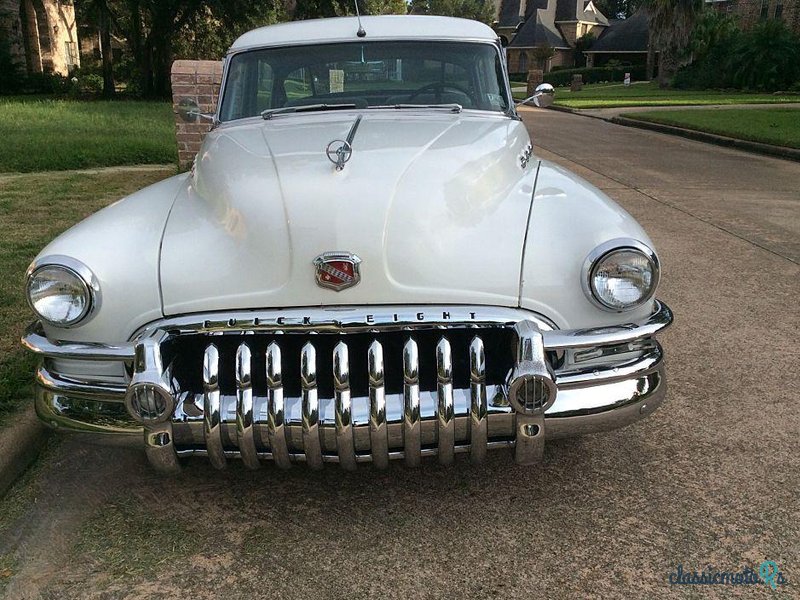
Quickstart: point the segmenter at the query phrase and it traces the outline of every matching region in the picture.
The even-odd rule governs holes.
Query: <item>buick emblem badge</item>
[[[343,290],[354,286],[360,282],[360,267],[361,259],[354,254],[345,252],[326,252],[314,259],[316,281],[319,286],[337,291]]]
[[[349,142],[341,140],[334,140],[327,145],[326,154],[329,160],[335,164],[337,172],[343,170],[345,165],[350,159],[352,155],[352,147]]]

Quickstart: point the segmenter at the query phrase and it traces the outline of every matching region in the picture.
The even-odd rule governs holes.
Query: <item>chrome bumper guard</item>
[[[654,313],[644,322],[604,328],[566,331],[554,330],[546,321],[527,311],[481,307],[413,307],[377,309],[323,309],[310,318],[307,311],[291,310],[167,319],[142,330],[130,344],[115,346],[48,341],[39,322],[28,328],[21,343],[43,359],[36,376],[36,409],[43,421],[57,430],[90,434],[111,442],[143,446],[151,463],[162,471],[175,471],[184,456],[207,456],[214,467],[223,468],[231,458],[240,458],[247,467],[256,468],[265,459],[285,468],[298,461],[320,469],[325,462],[338,462],[346,470],[368,461],[383,469],[390,459],[404,459],[407,465],[418,465],[422,456],[436,455],[442,464],[451,464],[456,453],[468,453],[472,462],[482,462],[488,448],[514,448],[516,462],[530,464],[541,460],[545,440],[619,428],[639,420],[657,408],[666,396],[666,383],[662,347],[651,337],[673,322],[669,307],[656,301]],[[235,356],[221,356],[215,339],[231,333],[310,334],[300,353],[300,394],[285,396],[281,342],[272,341],[266,349],[264,363],[257,364],[247,338],[238,345]],[[162,365],[161,346],[169,337],[198,332],[207,335],[202,367],[202,391],[188,392],[177,389],[170,375],[171,365]],[[402,389],[387,393],[384,347],[376,337],[363,356],[353,356],[347,333],[403,332],[402,366]],[[487,383],[485,328],[512,328],[516,344],[514,366],[504,383]],[[130,377],[118,382],[59,374],[53,366],[60,360],[125,362]],[[434,350],[435,390],[420,390],[420,351],[413,332],[422,328],[442,331]],[[332,352],[332,372],[318,372],[316,333],[342,333]],[[367,361],[368,394],[351,395],[350,366],[354,360]],[[469,328],[468,357],[454,356],[447,331]],[[226,359],[235,361],[235,394],[223,394],[219,381]],[[453,360],[465,360],[469,371],[468,384],[454,385]],[[319,397],[321,377],[332,378],[332,398]],[[264,383],[260,388],[252,382],[257,368]],[[553,356],[562,357],[554,370]]]

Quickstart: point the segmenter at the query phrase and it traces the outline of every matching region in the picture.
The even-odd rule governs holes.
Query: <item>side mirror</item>
[[[536,107],[546,108],[553,104],[555,91],[553,86],[547,83],[542,83],[535,89],[535,93],[531,96],[523,100],[516,103],[518,105],[523,105],[532,101]]]
[[[202,113],[196,101],[190,98],[183,98],[178,102],[177,111],[178,115],[182,121],[189,123],[194,123],[200,120],[214,121],[214,115],[212,114]]]

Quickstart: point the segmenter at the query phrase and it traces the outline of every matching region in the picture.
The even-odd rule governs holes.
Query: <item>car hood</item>
[[[536,173],[535,161],[522,169],[520,159],[530,140],[522,123],[501,115],[379,112],[363,114],[352,142],[353,153],[343,170],[337,171],[325,153],[330,141],[346,139],[359,115],[348,113],[289,115],[225,126],[208,133],[184,190],[178,195],[165,228],[159,264],[165,315],[210,310],[348,304],[462,303],[516,306],[519,301],[521,261]],[[361,259],[361,283],[339,292],[316,285],[314,257],[333,251],[354,253]]]

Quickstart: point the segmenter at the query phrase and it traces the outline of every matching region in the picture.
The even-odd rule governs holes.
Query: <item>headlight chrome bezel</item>
[[[49,326],[68,329],[84,325],[96,315],[101,303],[101,297],[99,281],[91,270],[81,262],[71,257],[59,255],[50,255],[42,258],[34,262],[27,271],[25,282],[25,295],[29,306],[36,316]],[[79,317],[67,323],[62,323],[51,321],[39,313],[34,306],[31,297],[31,285],[34,276],[45,269],[59,269],[68,273],[77,279],[87,296],[86,306]]]
[[[615,238],[599,245],[589,253],[584,262],[581,275],[581,282],[584,293],[590,302],[595,306],[609,312],[620,313],[629,311],[639,307],[652,300],[655,295],[660,279],[660,265],[659,260],[654,250],[642,242],[632,238]],[[594,279],[596,269],[608,255],[622,251],[627,251],[641,254],[652,266],[653,277],[650,292],[636,303],[622,308],[608,304],[601,299],[599,294],[595,292]]]

